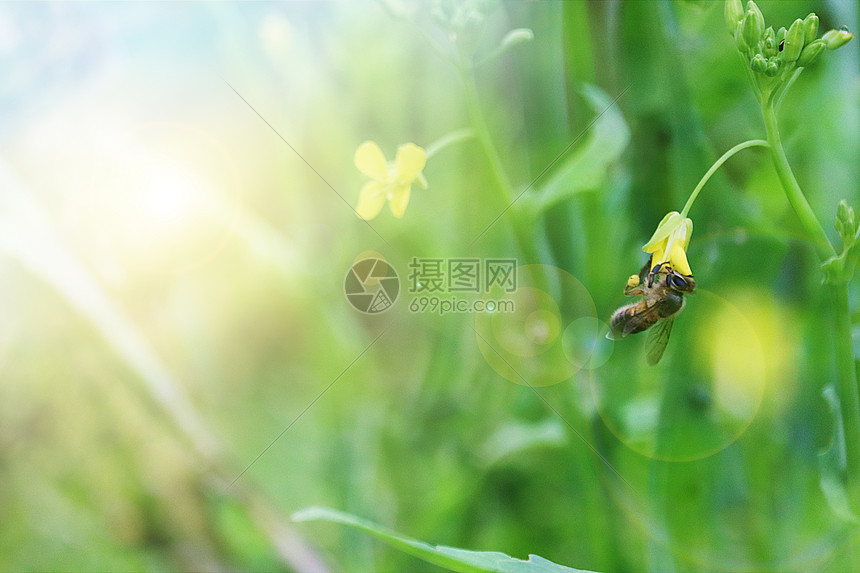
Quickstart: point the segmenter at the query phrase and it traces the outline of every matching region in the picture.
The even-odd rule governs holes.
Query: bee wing
[[[646,342],[646,359],[648,364],[652,366],[656,365],[661,359],[668,343],[674,321],[673,317],[660,321],[648,330]]]
[[[656,302],[631,316],[630,318],[624,326],[622,338],[632,333],[637,326],[637,324],[634,319],[636,319],[652,311],[661,303]],[[635,306],[638,303],[633,303],[621,308],[627,308]]]

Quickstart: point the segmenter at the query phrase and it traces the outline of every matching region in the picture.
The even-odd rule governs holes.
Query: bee
[[[675,317],[684,309],[686,302],[684,295],[694,292],[696,284],[692,276],[681,275],[665,262],[652,267],[650,258],[638,275],[633,275],[629,278],[624,293],[629,296],[642,295],[642,300],[622,306],[613,313],[607,338],[620,339],[632,334],[649,330],[646,346],[646,357],[648,364],[655,365],[660,361],[667,345]]]

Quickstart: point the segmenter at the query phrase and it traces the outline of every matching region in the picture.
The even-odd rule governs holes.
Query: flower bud
[[[837,215],[834,222],[835,227],[841,238],[846,251],[852,248],[858,240],[858,222],[856,219],[854,209],[848,205],[844,199],[840,201],[837,210]]]
[[[842,199],[839,203],[837,207],[837,219],[841,221],[845,221],[854,218],[853,208],[848,205],[846,200]]]
[[[776,39],[775,37],[778,46],[780,42],[784,41],[786,34],[787,31],[785,27],[780,27],[776,33]]]
[[[804,67],[808,66],[815,61],[826,48],[826,43],[820,39],[814,41],[808,45],[805,46],[800,57],[797,61],[797,67]]]
[[[739,52],[743,54],[747,54],[751,48],[746,43],[743,36],[743,25],[744,27],[743,20],[738,23],[735,34],[736,45]]]
[[[734,35],[736,29],[738,24],[743,18],[744,12],[741,0],[725,0],[724,13],[726,24],[730,34]]]
[[[757,5],[754,0],[748,0],[746,7],[746,11],[751,11],[754,13],[759,26],[764,30],[765,21],[762,13]]]
[[[750,66],[753,71],[761,73],[765,72],[767,66],[767,62],[762,54],[757,54],[750,60]]]
[[[762,40],[762,52],[765,57],[769,58],[777,54],[777,46],[775,40],[775,34],[772,27],[768,27],[764,32]]]
[[[743,32],[744,40],[747,45],[754,48],[761,39],[764,28],[764,19],[761,12],[753,0],[748,1],[746,13],[743,20]]]
[[[534,39],[534,32],[528,28],[518,28],[511,31],[505,36],[500,44],[500,48],[506,50],[519,44],[526,43]]]
[[[826,44],[827,49],[834,50],[839,48],[849,42],[853,38],[853,34],[844,29],[840,30],[831,30],[824,34],[822,39]]]
[[[775,77],[779,72],[779,61],[767,61],[765,71],[765,75],[769,77]]]
[[[809,44],[816,39],[818,30],[819,20],[815,13],[811,13],[803,20],[804,28],[804,45]]]
[[[787,32],[784,45],[783,53],[783,57],[786,61],[793,62],[798,59],[802,51],[804,44],[804,24],[802,20],[796,19]]]

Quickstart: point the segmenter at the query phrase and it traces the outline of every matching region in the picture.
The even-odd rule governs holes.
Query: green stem
[[[852,345],[851,323],[847,283],[828,285],[833,315],[839,396],[843,418],[846,448],[848,487],[855,511],[860,503],[860,399],[858,392],[856,368]]]
[[[492,174],[496,183],[495,188],[498,201],[504,208],[511,199],[511,191],[512,187],[508,179],[501,159],[493,143],[480,103],[472,70],[466,63],[460,66],[461,77],[464,87],[467,110],[476,135],[487,159]]]
[[[856,510],[860,504],[860,399],[858,395],[857,374],[853,353],[847,280],[827,286],[832,308],[839,396],[843,419],[846,448],[848,493]],[[837,254],[829,241],[823,228],[805,197],[791,169],[780,140],[773,97],[762,106],[767,134],[775,167],[787,197],[806,232],[810,237],[822,262]]]
[[[715,172],[730,158],[735,154],[740,151],[747,148],[757,146],[768,147],[769,143],[764,140],[749,140],[735,146],[729,150],[715,162],[702,178],[692,193],[681,212],[682,217],[686,217],[696,198],[701,190]]]
[[[791,75],[771,97],[777,111],[780,109],[783,99],[793,84],[797,79],[803,70],[805,68],[796,68]]]
[[[822,262],[835,255],[835,251],[829,241],[824,230],[805,197],[792,171],[781,142],[773,101],[769,100],[762,107],[767,135],[767,140],[770,146],[774,166],[789,202],[797,215],[805,231],[811,239]]]
[[[495,182],[496,200],[498,208],[507,215],[513,230],[520,251],[525,260],[521,264],[536,265],[539,261],[537,251],[531,237],[527,231],[520,211],[514,203],[517,199],[513,194],[513,188],[507,176],[500,156],[495,146],[480,104],[472,66],[461,60],[459,69],[464,89],[467,109],[473,129],[486,157]],[[546,277],[534,269],[538,267],[531,266],[531,276],[535,287],[546,290],[547,286]]]
[[[470,128],[465,128],[453,131],[445,135],[428,145],[425,150],[425,157],[428,160],[434,155],[443,149],[453,144],[475,137],[474,131]]]

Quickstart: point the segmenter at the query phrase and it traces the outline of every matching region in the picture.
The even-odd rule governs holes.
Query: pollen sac
[[[632,274],[634,275],[630,275],[630,276],[627,280],[626,286],[629,288],[633,288],[640,285],[640,278],[638,274]]]

